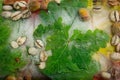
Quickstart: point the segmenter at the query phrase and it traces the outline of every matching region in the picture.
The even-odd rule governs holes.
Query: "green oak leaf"
[[[41,23],[35,31],[34,33],[34,37],[37,38],[41,38],[41,40],[43,36],[47,34],[48,35],[46,38],[46,45],[45,49],[47,50],[51,50],[52,52],[52,56],[48,58],[47,62],[46,63],[46,68],[43,70],[41,70],[43,73],[49,76],[54,80],[73,80],[71,79],[80,80],[85,80],[89,79],[92,80],[92,78],[93,74],[97,71],[99,67],[95,61],[94,60],[93,61],[91,56],[97,51],[102,47],[102,48],[106,46],[106,44],[109,40],[109,35],[104,32],[100,30],[90,31],[92,30],[90,30],[85,33],[81,33],[81,31],[79,30],[74,30],[73,34],[70,37],[69,32],[71,26],[67,25],[65,25],[62,21],[60,17],[54,24],[46,26],[43,26]],[[90,71],[92,67],[93,70],[91,71]],[[94,67],[96,68],[93,69],[93,67]],[[84,73],[81,75],[79,74]],[[76,75],[73,75],[74,74]]]

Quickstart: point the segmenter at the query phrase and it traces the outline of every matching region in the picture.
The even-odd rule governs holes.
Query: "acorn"
[[[30,1],[28,0],[14,0],[15,2],[18,1],[24,1],[28,3]]]
[[[50,1],[51,0],[43,0],[41,3],[41,9],[46,10]]]
[[[112,22],[119,22],[120,21],[119,12],[118,10],[114,10],[111,12],[109,17]]]
[[[34,12],[40,9],[41,3],[37,0],[32,0],[29,4],[29,8],[31,12]]]
[[[115,52],[111,54],[110,57],[112,60],[116,61],[120,61],[120,53],[116,52]]]
[[[24,1],[16,1],[13,5],[14,9],[19,10],[26,10],[28,6],[26,2]]]
[[[11,75],[10,75],[6,77],[5,80],[17,80],[15,76]]]
[[[90,15],[88,11],[86,10],[88,9],[82,8],[79,9],[79,14],[81,18],[85,21],[90,19]]]
[[[14,4],[15,0],[3,0],[3,4],[6,5],[10,5]]]
[[[120,22],[116,22],[112,24],[114,25],[111,26],[111,31],[113,35],[118,35],[120,38]]]

